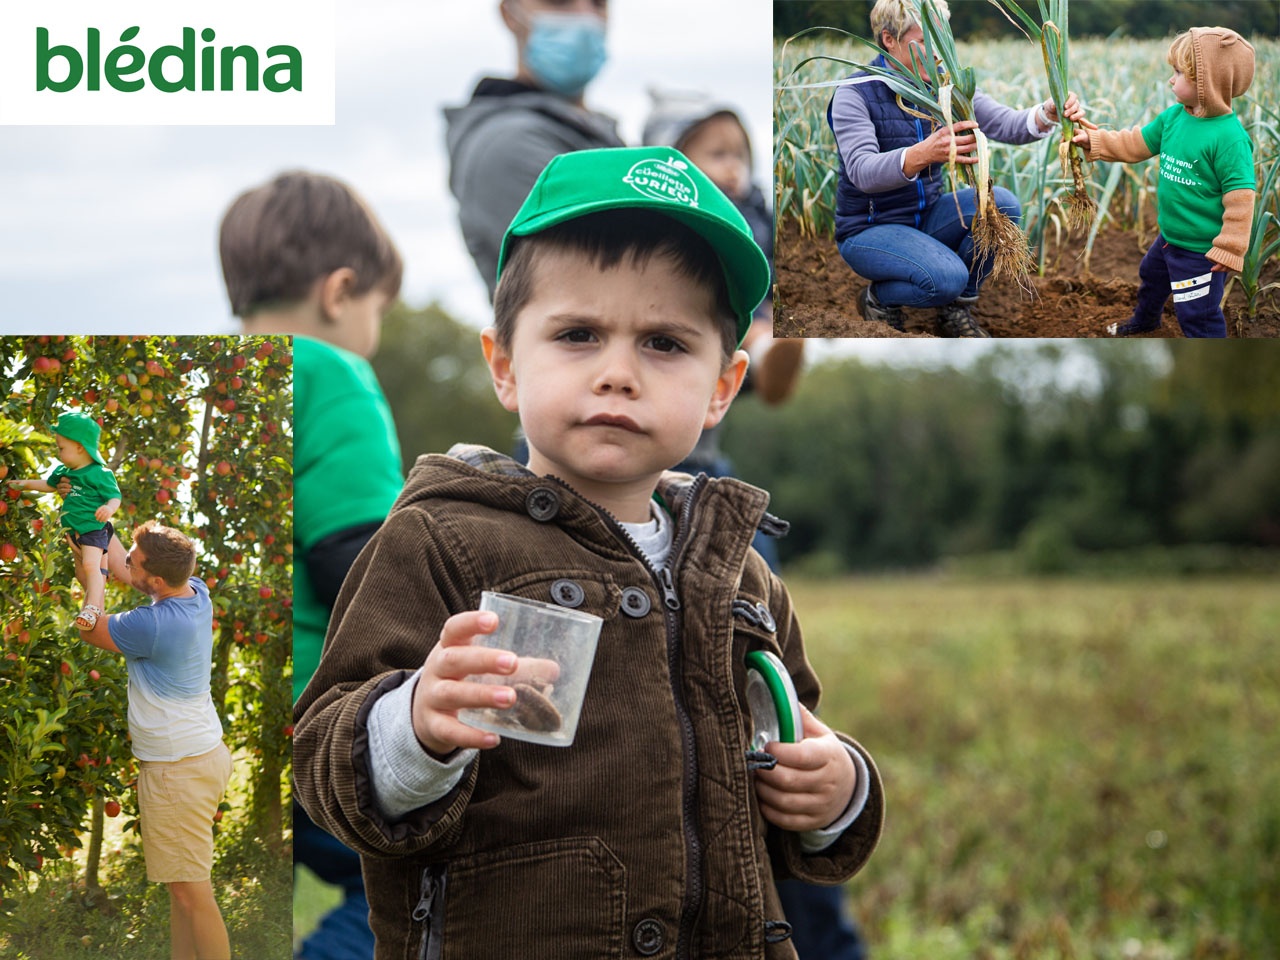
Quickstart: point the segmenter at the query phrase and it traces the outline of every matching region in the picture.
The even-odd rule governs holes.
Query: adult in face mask
[[[504,232],[547,162],[559,154],[585,149],[623,146],[614,117],[590,109],[584,104],[587,87],[607,61],[608,0],[501,0],[498,11],[516,43],[516,70],[511,78],[481,78],[467,104],[445,110],[451,189],[459,204],[459,220],[464,239],[492,300],[499,249]]]

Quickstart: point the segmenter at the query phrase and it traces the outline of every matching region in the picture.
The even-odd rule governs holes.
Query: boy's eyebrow
[[[700,325],[673,318],[657,318],[650,320],[644,320],[636,324],[636,328],[639,332],[651,334],[658,333],[689,339],[699,338],[712,335],[715,330],[705,329]],[[547,315],[546,321],[551,327],[559,329],[583,325],[596,326],[611,326],[599,316],[591,313],[563,313]]]

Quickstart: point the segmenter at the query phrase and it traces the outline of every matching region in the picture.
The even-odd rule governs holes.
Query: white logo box
[[[59,0],[55,2],[6,0],[0,4],[0,125],[330,125],[335,115],[335,0],[220,0],[196,3],[167,0]],[[156,86],[152,76],[157,66],[163,84],[194,86],[169,92]],[[257,90],[253,90],[247,75],[257,59]],[[118,84],[142,88],[129,93],[111,85],[113,77]],[[49,82],[47,89],[36,89],[42,80]],[[79,81],[71,85],[78,68]]]

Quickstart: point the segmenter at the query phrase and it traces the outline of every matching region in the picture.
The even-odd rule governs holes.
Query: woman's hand
[[[906,176],[912,177],[933,164],[950,162],[953,143],[955,151],[955,162],[963,164],[977,164],[977,157],[971,155],[976,149],[976,137],[966,131],[977,129],[978,122],[966,119],[947,126],[940,127],[924,140],[905,149],[903,169]]]

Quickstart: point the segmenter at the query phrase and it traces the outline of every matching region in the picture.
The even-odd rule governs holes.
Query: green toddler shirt
[[[295,702],[318,665],[331,610],[315,598],[306,569],[305,554],[318,541],[343,529],[385,519],[402,486],[400,450],[390,409],[370,365],[360,356],[315,339],[294,337],[294,541],[294,660],[293,691]]]
[[[78,534],[101,529],[105,524],[95,518],[95,511],[108,501],[121,496],[119,488],[111,472],[104,466],[94,462],[84,467],[73,470],[60,463],[46,479],[50,485],[56,487],[62,477],[68,477],[72,487],[71,491],[63,501],[61,511],[62,527]]]
[[[1159,115],[1141,131],[1148,148],[1158,156],[1160,178],[1157,185],[1158,225],[1165,239],[1176,246],[1199,253],[1207,253],[1222,230],[1224,208],[1222,198],[1224,194],[1237,189],[1255,189],[1255,182],[1252,146],[1249,136],[1234,113],[1208,118],[1196,117],[1178,103]]]

